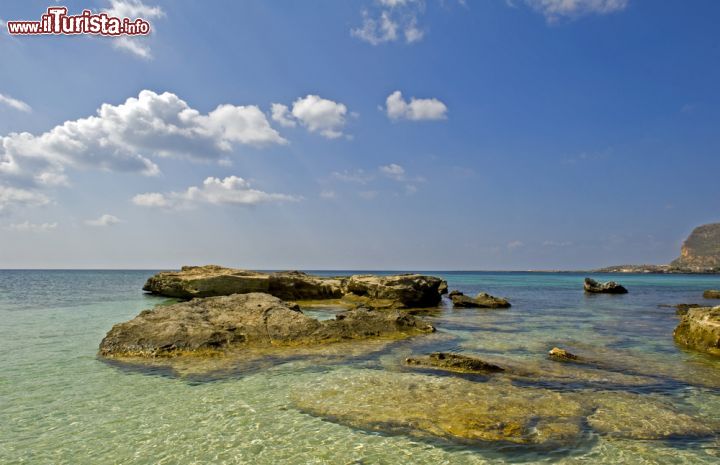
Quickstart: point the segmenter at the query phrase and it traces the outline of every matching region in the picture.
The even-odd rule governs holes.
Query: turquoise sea
[[[368,354],[326,360],[285,359],[258,367],[224,364],[209,370],[132,369],[96,358],[98,344],[110,327],[167,300],[142,294],[141,287],[153,271],[0,271],[0,464],[196,464],[219,463],[276,464],[469,464],[496,463],[629,464],[720,464],[720,436],[686,437],[681,433],[662,440],[624,434],[604,434],[588,426],[574,446],[546,450],[486,443],[463,443],[379,430],[368,430],[301,411],[293,400],[312,389],[329,389],[335,372],[353,380],[353,373],[391,373],[406,355],[437,350],[453,351],[509,361],[541,372],[549,367],[545,353],[556,344],[596,358],[614,368],[606,373],[564,381],[562,375],[528,381],[534,388],[592,396],[597,392],[619,392],[661,400],[692,420],[720,419],[720,359],[680,349],[673,343],[672,332],[677,323],[676,311],[661,304],[703,303],[702,290],[720,287],[719,276],[656,275],[594,275],[598,280],[620,280],[631,292],[623,296],[584,296],[580,273],[423,272],[447,278],[450,288],[472,293],[483,291],[508,298],[514,306],[508,310],[454,310],[447,306],[426,316],[438,329],[437,335],[396,342]],[[652,378],[653,383],[622,383],[623,376]],[[672,418],[659,416],[651,422],[674,422]],[[633,411],[632,400],[620,408]],[[321,274],[334,275],[351,272],[334,271]]]

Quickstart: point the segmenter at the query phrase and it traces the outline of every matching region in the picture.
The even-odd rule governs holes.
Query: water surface
[[[427,316],[439,328],[436,336],[389,344],[356,356],[328,358],[326,364],[297,357],[250,370],[240,365],[189,373],[124,369],[96,358],[99,341],[113,324],[132,318],[142,310],[166,300],[144,295],[140,289],[152,271],[0,271],[0,463],[62,464],[135,463],[242,463],[265,464],[290,463],[428,463],[593,463],[719,463],[720,445],[718,438],[655,440],[630,440],[589,432],[585,442],[570,450],[539,451],[486,445],[471,445],[363,430],[302,413],[291,400],[328,372],[372,369],[392,373],[406,355],[434,350],[448,350],[510,361],[519,365],[543,368],[548,348],[561,344],[619,365],[616,378],[604,381],[590,379],[575,383],[531,380],[534,387],[581,393],[612,389],[647,396],[660,396],[697,418],[717,417],[720,410],[720,360],[677,348],[671,334],[678,321],[673,310],[659,304],[702,303],[702,290],[720,287],[719,277],[674,275],[596,275],[598,279],[619,279],[631,292],[621,296],[584,296],[581,275],[566,273],[523,273],[427,272],[447,279],[450,287],[470,294],[483,291],[509,298],[514,306],[508,310],[453,310],[447,306]],[[653,374],[655,383],[634,386],[621,380],[638,373]]]

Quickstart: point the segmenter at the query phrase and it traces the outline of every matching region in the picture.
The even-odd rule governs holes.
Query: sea
[[[141,311],[169,301],[142,293],[141,287],[154,270],[0,270],[0,464],[507,464],[511,463],[608,464],[720,464],[720,432],[713,421],[720,420],[720,359],[678,347],[671,337],[679,319],[671,305],[681,303],[713,304],[702,298],[703,289],[720,288],[720,277],[711,275],[593,274],[594,279],[619,281],[631,291],[624,295],[585,295],[582,289],[584,273],[416,271],[445,278],[450,287],[471,295],[481,291],[510,299],[511,309],[453,309],[447,302],[424,316],[438,329],[436,334],[387,343],[359,355],[305,359],[301,357],[279,358],[260,365],[214,363],[213,368],[170,369],[146,368],[105,361],[97,356],[99,342],[114,324],[131,319]],[[318,415],[298,406],[297,399],[316,390],[341,390],[345,387],[328,385],[344,379],[362,379],[362,373],[375,373],[392,378],[406,356],[436,351],[456,352],[525,367],[535,375],[510,381],[514,386],[591,398],[602,391],[629,395],[614,411],[618,418],[611,430],[601,430],[583,422],[581,439],[549,448],[489,441],[461,441],[415,431],[411,421],[403,428],[363,427],[363,422],[349,422],[331,413],[344,407],[328,405],[328,415]],[[609,367],[606,375],[567,375],[547,359],[547,351],[558,345]],[[669,417],[665,409],[638,426],[633,422],[638,399],[653,399],[679,413]],[[704,435],[684,434],[684,422],[706,423],[713,432]],[[659,438],[643,432],[666,428],[678,430]],[[315,271],[320,275],[349,275],[358,271]],[[428,372],[418,379],[437,379],[448,374]],[[310,315],[321,317],[329,309],[307,309]],[[622,382],[636,377],[654,380],[650,383]]]

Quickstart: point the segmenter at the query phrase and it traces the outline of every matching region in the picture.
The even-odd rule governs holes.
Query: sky
[[[323,0],[230,1],[96,0],[60,2],[74,15],[85,9],[147,19],[153,28],[149,37],[49,36],[10,36],[5,21],[38,19],[54,1],[17,0],[0,4],[0,268],[166,268],[209,263],[255,269],[487,270],[584,269],[627,263],[667,263],[678,255],[682,240],[699,224],[719,221],[720,75],[720,2],[709,0]]]

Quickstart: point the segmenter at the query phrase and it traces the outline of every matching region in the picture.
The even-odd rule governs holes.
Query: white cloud
[[[11,97],[6,95],[0,94],[0,104],[5,105],[16,110],[28,113],[32,111],[32,108],[26,103],[20,100]]]
[[[415,121],[428,120],[439,120],[446,119],[448,110],[446,105],[438,99],[434,98],[421,99],[411,98],[410,102],[404,101],[401,91],[395,91],[386,98],[386,112],[388,117],[393,120],[406,119]]]
[[[0,212],[9,207],[14,206],[41,206],[46,205],[51,202],[48,197],[43,194],[30,190],[5,186],[0,185]]]
[[[398,36],[397,32],[398,24],[392,19],[390,11],[383,11],[378,18],[374,18],[367,12],[363,12],[363,21],[362,26],[351,30],[351,35],[359,39],[374,45],[378,45],[387,42],[395,41]]]
[[[115,216],[108,214],[104,214],[99,217],[100,218],[87,220],[85,222],[86,225],[94,227],[106,227],[118,224],[122,222],[120,219]]]
[[[320,193],[320,197],[324,199],[335,199],[337,196],[335,192],[331,190],[324,190]]]
[[[311,132],[317,132],[327,138],[337,138],[343,136],[342,129],[346,122],[347,107],[343,104],[319,97],[318,95],[309,95],[298,99],[293,103],[292,112],[293,117],[297,120]]]
[[[144,89],[137,98],[131,98],[119,105],[103,104],[94,116],[66,122],[42,134],[12,133],[0,139],[0,177],[40,185],[67,185],[66,167],[140,173],[146,175],[157,175],[160,167],[148,157],[168,157],[198,159],[218,159],[238,145],[262,146],[287,143],[270,124],[263,112],[256,106],[221,105],[207,114],[202,114],[171,92],[160,94]]]
[[[278,123],[282,126],[287,127],[295,127],[297,124],[289,110],[288,106],[283,104],[277,103],[272,103],[271,107],[272,119]]]
[[[577,17],[590,14],[608,14],[624,10],[629,5],[629,0],[524,0],[528,5],[541,13],[550,21],[555,21],[562,17]]]
[[[158,6],[150,6],[146,5],[139,0],[110,0],[110,8],[103,10],[109,15],[122,18],[126,17],[131,19],[142,18],[146,20],[162,18],[166,15],[163,10]],[[148,43],[148,37],[142,36],[119,36],[121,37],[111,38],[114,48],[128,52],[144,59],[151,59],[152,55],[150,47]],[[153,33],[155,28],[152,27]]]
[[[198,204],[229,205],[253,205],[265,203],[293,202],[301,200],[300,197],[291,195],[265,192],[255,189],[244,179],[236,176],[231,176],[221,179],[214,177],[209,177],[204,181],[202,186],[191,186],[185,192],[155,193],[148,193],[136,195],[132,200],[138,206],[176,209],[191,208]]]
[[[334,179],[344,182],[363,184],[365,184],[373,179],[373,176],[368,174],[362,169],[357,169],[355,170],[345,170],[341,172],[332,172],[331,175]]]
[[[13,231],[24,232],[45,232],[57,229],[58,224],[57,222],[36,224],[25,221],[21,223],[16,223],[8,225],[5,229]]]
[[[139,194],[133,197],[132,202],[139,206],[148,207],[168,207],[169,203],[168,199],[163,194],[159,193],[147,193],[145,194]]]
[[[386,165],[379,168],[381,172],[386,176],[390,177],[396,180],[401,181],[405,178],[405,171],[403,167],[397,164],[391,163],[393,164]]]
[[[403,32],[405,37],[406,43],[410,44],[416,42],[420,41],[424,36],[424,31],[418,27],[416,18],[412,18],[405,27]]]
[[[401,36],[405,38],[405,42],[409,44],[420,41],[424,36],[425,32],[419,27],[417,17],[424,12],[424,0],[378,0],[378,8],[373,8],[374,12],[362,11],[362,25],[349,31],[352,36],[373,45],[378,45],[399,40]]]

